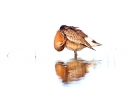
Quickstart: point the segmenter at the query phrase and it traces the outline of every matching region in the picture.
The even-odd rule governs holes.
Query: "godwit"
[[[79,27],[70,26],[62,25],[59,30],[58,30],[56,35],[55,38],[54,45],[55,45],[55,49],[58,51],[62,51],[64,48],[65,47],[70,50],[74,51],[74,58],[77,59],[77,51],[79,51],[86,47],[91,48],[89,49],[96,50],[92,47],[99,46],[102,44],[96,42],[96,41],[86,35],[82,30],[78,29],[77,28]],[[57,43],[56,41],[56,37],[58,38]],[[59,48],[56,49],[56,47],[57,47]],[[58,39],[61,38],[60,40]],[[59,49],[61,50],[58,50]]]

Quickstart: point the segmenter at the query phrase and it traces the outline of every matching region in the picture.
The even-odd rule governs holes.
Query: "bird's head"
[[[54,48],[58,51],[62,51],[64,49],[65,45],[65,39],[63,35],[60,31],[61,30],[58,30],[55,36],[54,41]]]
[[[64,29],[64,28],[68,26],[64,25],[61,25],[60,30]]]

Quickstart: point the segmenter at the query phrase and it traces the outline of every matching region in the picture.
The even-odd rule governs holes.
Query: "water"
[[[126,0],[111,0],[107,1],[101,0],[88,1],[84,0],[79,2],[78,0],[72,1],[68,0],[64,1],[59,0],[53,1],[55,0],[37,0],[39,1],[33,0],[2,0],[0,3],[0,87],[50,87],[54,86],[59,87],[71,87],[69,86],[82,87],[86,86],[93,87],[97,86],[104,87],[118,86],[123,87],[129,87],[130,85],[128,81],[130,80],[129,69],[129,57],[130,59],[129,50],[129,37],[130,12],[129,7],[130,9],[130,2]],[[64,24],[78,27],[81,29],[92,38],[104,45],[100,47],[95,47],[96,51],[93,51],[89,49],[83,49],[82,51],[78,52],[78,56],[86,60],[91,60],[93,59],[102,60],[102,63],[98,65],[95,69],[91,68],[91,72],[84,77],[81,81],[73,82],[72,84],[64,85],[56,74],[55,69],[55,65],[56,61],[60,60],[65,62],[74,57],[73,52],[66,49],[60,53],[56,51],[53,46],[53,42],[55,34],[59,27]]]

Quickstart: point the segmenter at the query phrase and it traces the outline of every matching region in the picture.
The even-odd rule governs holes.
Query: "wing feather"
[[[70,26],[70,28],[74,30],[77,34],[83,38],[85,38],[89,36],[85,34],[82,30],[78,29],[77,28],[79,27]]]
[[[67,39],[73,42],[84,45],[92,49],[92,46],[85,40],[85,36],[86,37],[88,36],[79,29],[76,28],[78,27],[68,26],[64,26],[66,27],[62,27],[62,29],[60,29],[61,31]]]

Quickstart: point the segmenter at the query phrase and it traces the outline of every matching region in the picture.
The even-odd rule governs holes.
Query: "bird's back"
[[[84,32],[79,29],[77,29],[78,27],[69,26],[63,25],[60,27],[60,30],[63,34],[69,41],[78,45],[84,45],[81,47],[85,46],[90,48],[93,49],[91,45],[84,39],[87,37],[88,37]]]

